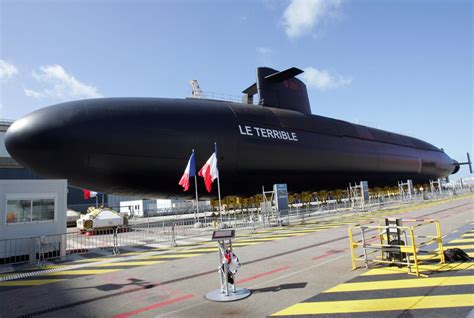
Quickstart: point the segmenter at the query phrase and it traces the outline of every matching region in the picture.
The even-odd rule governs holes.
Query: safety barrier
[[[222,216],[212,219],[209,214],[204,218],[201,212],[200,227],[195,227],[195,220],[190,216],[175,216],[175,218],[161,221],[150,218],[151,222],[145,222],[123,226],[113,229],[98,229],[88,234],[83,234],[72,232],[43,236],[37,236],[0,240],[0,265],[39,262],[41,263],[48,259],[61,258],[74,254],[80,254],[92,252],[96,250],[109,250],[114,254],[118,254],[121,247],[129,247],[151,244],[163,244],[176,245],[179,241],[191,238],[208,236],[211,231],[217,228],[230,228],[255,231],[260,228],[264,228],[282,224],[271,219],[275,214],[266,218],[256,209],[244,212],[236,210],[223,212]],[[310,204],[290,207],[288,215],[285,219],[285,224],[302,224],[309,220],[324,222],[336,217],[341,218],[344,214],[365,213],[369,211],[407,203],[399,201],[394,198],[385,201],[375,200],[366,205],[365,210],[351,209],[348,202],[328,202],[315,205]],[[449,193],[436,194],[435,199],[441,199],[450,196]],[[413,196],[411,204],[424,199],[419,196]]]
[[[363,262],[368,269],[370,264],[385,264],[396,265],[400,267],[406,266],[408,274],[412,274],[421,277],[427,277],[427,275],[421,273],[422,269],[422,264],[439,258],[439,263],[444,265],[445,261],[440,225],[439,221],[431,219],[386,219],[386,225],[375,224],[374,222],[354,225],[349,227],[349,237],[352,267],[353,271],[358,268],[357,261]],[[434,235],[424,235],[418,234],[420,227],[434,225]],[[355,230],[360,230],[360,239],[355,240]],[[405,223],[413,223],[412,226],[400,225]],[[368,235],[376,231],[375,235],[370,236]],[[356,255],[359,250],[363,254]],[[422,249],[431,247],[431,249]]]

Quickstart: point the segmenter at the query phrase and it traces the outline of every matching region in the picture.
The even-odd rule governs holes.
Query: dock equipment
[[[352,270],[358,269],[357,261],[363,261],[367,269],[373,263],[395,265],[401,267],[406,266],[408,273],[421,277],[427,277],[427,275],[421,273],[424,263],[440,259],[439,264],[444,264],[445,260],[439,221],[431,219],[385,219],[383,224],[370,223],[353,225],[349,227],[349,237],[352,262]],[[435,232],[431,235],[422,235],[418,234],[420,227],[425,227],[427,231]],[[361,236],[355,239],[355,230]],[[370,236],[371,232],[378,232],[374,235]],[[356,252],[363,253],[356,256]],[[410,222],[412,226],[407,226]]]

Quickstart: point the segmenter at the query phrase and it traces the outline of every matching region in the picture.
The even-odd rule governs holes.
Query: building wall
[[[61,234],[66,232],[66,214],[67,206],[66,202],[67,188],[67,180],[0,180],[0,240],[5,239],[10,239],[57,234]],[[30,199],[49,198],[54,196],[55,202],[54,221],[37,221],[22,223],[7,223],[7,199]]]

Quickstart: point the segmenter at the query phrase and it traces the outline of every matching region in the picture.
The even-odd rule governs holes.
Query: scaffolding
[[[442,193],[442,180],[440,179],[436,179],[438,180],[430,180],[430,189],[432,193],[433,193],[437,192]]]
[[[364,205],[368,203],[369,197],[368,181],[362,181],[359,183],[355,183],[353,186],[351,182],[349,185],[348,191],[349,193],[349,197],[351,201],[352,208],[356,207],[357,206],[361,207],[366,206]]]
[[[409,179],[405,182],[399,181],[398,183],[399,191],[402,201],[407,200],[411,200],[413,195],[415,194],[414,191],[413,183],[411,179]]]

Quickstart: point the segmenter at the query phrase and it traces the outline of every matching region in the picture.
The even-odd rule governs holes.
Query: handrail
[[[441,264],[445,263],[440,224],[438,220],[428,219],[401,219],[405,223],[417,223],[411,226],[359,224],[350,226],[348,230],[350,247],[352,270],[357,269],[357,261],[363,261],[368,269],[370,263],[393,264],[401,266],[407,266],[408,274],[414,274],[419,277],[427,277],[427,275],[420,273],[420,260],[419,253],[430,254],[434,254],[432,258],[438,256]],[[397,233],[404,233],[406,243],[398,242],[404,244],[391,244],[385,241],[384,234],[393,229],[397,229]],[[424,225],[427,225],[435,223],[436,235],[416,235],[415,230]],[[433,243],[437,243],[437,251],[432,252],[420,250],[421,248]],[[406,262],[400,257],[399,261],[393,257],[388,260],[385,254],[391,255],[389,253],[400,253],[401,256],[405,255]],[[360,229],[361,240],[354,240],[354,229]],[[365,232],[378,230],[378,235],[373,236],[366,238]],[[377,251],[381,251],[381,259],[376,258],[370,259],[369,255],[375,254]],[[356,255],[356,248],[362,248],[362,255]],[[416,238],[429,238],[424,242],[417,242]],[[378,236],[380,243],[370,243],[371,240],[377,239]],[[414,273],[411,271],[414,267]]]

